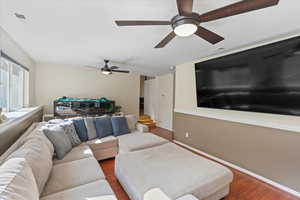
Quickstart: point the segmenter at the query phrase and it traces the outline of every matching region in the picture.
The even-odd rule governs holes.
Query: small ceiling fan
[[[105,65],[101,68],[99,68],[103,74],[107,75],[111,75],[113,72],[124,73],[131,73],[127,70],[117,70],[121,67],[113,66],[109,67],[109,60],[104,60]],[[90,67],[92,66],[88,66],[86,67]]]
[[[115,21],[118,26],[134,26],[157,25],[171,25],[173,31],[164,38],[155,48],[163,48],[176,36],[186,37],[195,34],[200,37],[212,44],[215,44],[225,39],[223,37],[213,32],[206,29],[199,25],[202,23],[240,14],[276,5],[278,4],[279,0],[243,0],[239,2],[214,10],[203,14],[199,14],[192,11],[193,5],[193,0],[177,0],[177,5],[179,14],[175,16],[169,21],[146,21],[142,20],[138,21]]]

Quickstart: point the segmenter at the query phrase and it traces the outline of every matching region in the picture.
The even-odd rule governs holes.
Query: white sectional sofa
[[[31,169],[33,177],[35,178],[36,190],[36,194],[31,194],[35,199],[48,200],[80,200],[95,199],[116,200],[115,195],[108,183],[102,170],[94,156],[90,148],[87,144],[83,144],[74,148],[61,160],[52,159],[53,157],[54,150],[52,145],[39,128],[39,124],[33,124],[23,136],[4,154],[0,157],[0,174],[1,172],[1,167],[10,160],[17,159],[24,159]],[[8,177],[12,177],[12,172],[6,174],[3,172],[0,176],[0,186],[5,188],[4,184],[9,184],[12,189],[0,191],[0,199],[12,199],[11,197],[16,195],[21,197],[13,200],[27,200],[23,194],[29,189],[33,192],[35,191],[26,184],[19,184],[13,183],[14,185],[7,183]],[[22,178],[27,179],[27,177]]]
[[[113,157],[117,154],[119,149],[124,153],[143,149],[167,143],[169,141],[149,133],[143,133],[149,130],[146,126],[139,124],[131,125],[131,129],[132,133],[115,137],[111,136],[99,139],[94,139],[83,143],[75,147],[60,160],[56,159],[54,155],[54,149],[53,145],[44,134],[42,128],[45,124],[45,122],[33,124],[0,158],[0,167],[9,160],[18,159],[23,159],[29,166],[32,172],[38,194],[34,194],[38,199],[45,200],[85,200],[90,199],[116,200],[114,193],[106,180],[105,176],[97,160],[99,158],[103,159]],[[19,189],[23,187],[23,191],[27,191],[26,185],[22,184],[15,187],[16,191],[12,190],[10,192],[18,193]],[[9,194],[2,194],[0,189],[0,199]],[[2,185],[1,180],[2,174],[0,174],[0,188]],[[106,144],[118,144],[112,147]],[[6,199],[11,199],[6,196]]]

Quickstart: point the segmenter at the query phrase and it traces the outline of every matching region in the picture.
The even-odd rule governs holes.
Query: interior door
[[[152,120],[156,121],[157,119],[158,101],[158,82],[156,78],[154,79],[145,80],[144,85],[144,114],[150,116]]]
[[[171,130],[173,129],[173,104],[174,98],[173,94],[174,86],[174,78],[173,74],[169,74],[158,77],[158,86],[159,84],[158,91],[158,109],[157,116],[158,114],[157,124],[158,126],[166,129]]]

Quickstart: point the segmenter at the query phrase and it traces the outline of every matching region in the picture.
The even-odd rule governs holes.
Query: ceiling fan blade
[[[198,26],[198,29],[195,34],[207,41],[211,43],[211,44],[215,44],[223,40],[224,40],[224,38],[211,31],[208,30],[202,27]]]
[[[166,46],[176,35],[173,31],[165,37],[159,44],[154,47],[156,48],[162,48]]]
[[[111,66],[110,69],[112,70],[120,68],[116,66]]]
[[[218,19],[227,17],[244,13],[251,11],[260,9],[276,5],[278,4],[279,0],[244,0],[221,8],[208,12],[204,14],[200,15],[199,20],[202,22],[206,22]]]
[[[192,13],[193,5],[193,0],[177,0],[177,5],[179,13],[179,15],[183,16],[187,16],[191,14]]]
[[[130,71],[124,70],[111,70],[112,72],[125,73],[130,73]]]
[[[115,23],[119,26],[137,26],[154,25],[171,25],[171,22],[169,21],[146,21],[142,20],[136,21],[128,21],[118,20],[120,21],[115,21]]]

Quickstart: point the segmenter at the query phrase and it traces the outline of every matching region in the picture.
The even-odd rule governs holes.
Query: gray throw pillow
[[[58,125],[57,126],[53,126],[43,129],[43,132],[52,143],[54,147],[57,158],[58,160],[63,159],[64,156],[72,149],[72,145],[68,137],[65,133],[65,132],[64,128]]]
[[[112,118],[111,116],[111,119],[113,131],[114,136],[118,136],[130,133],[130,132],[127,122],[126,118],[124,117],[117,116],[113,116]]]
[[[68,137],[72,145],[72,147],[79,146],[77,145],[81,144],[81,141],[76,132],[74,125],[72,121],[66,121],[63,123],[59,124],[60,126],[64,128],[65,132],[65,133]]]
[[[96,127],[95,129],[95,124],[94,120],[95,121],[93,117],[86,117],[88,118],[84,118],[85,125],[87,130],[88,139],[91,140],[97,138]]]

